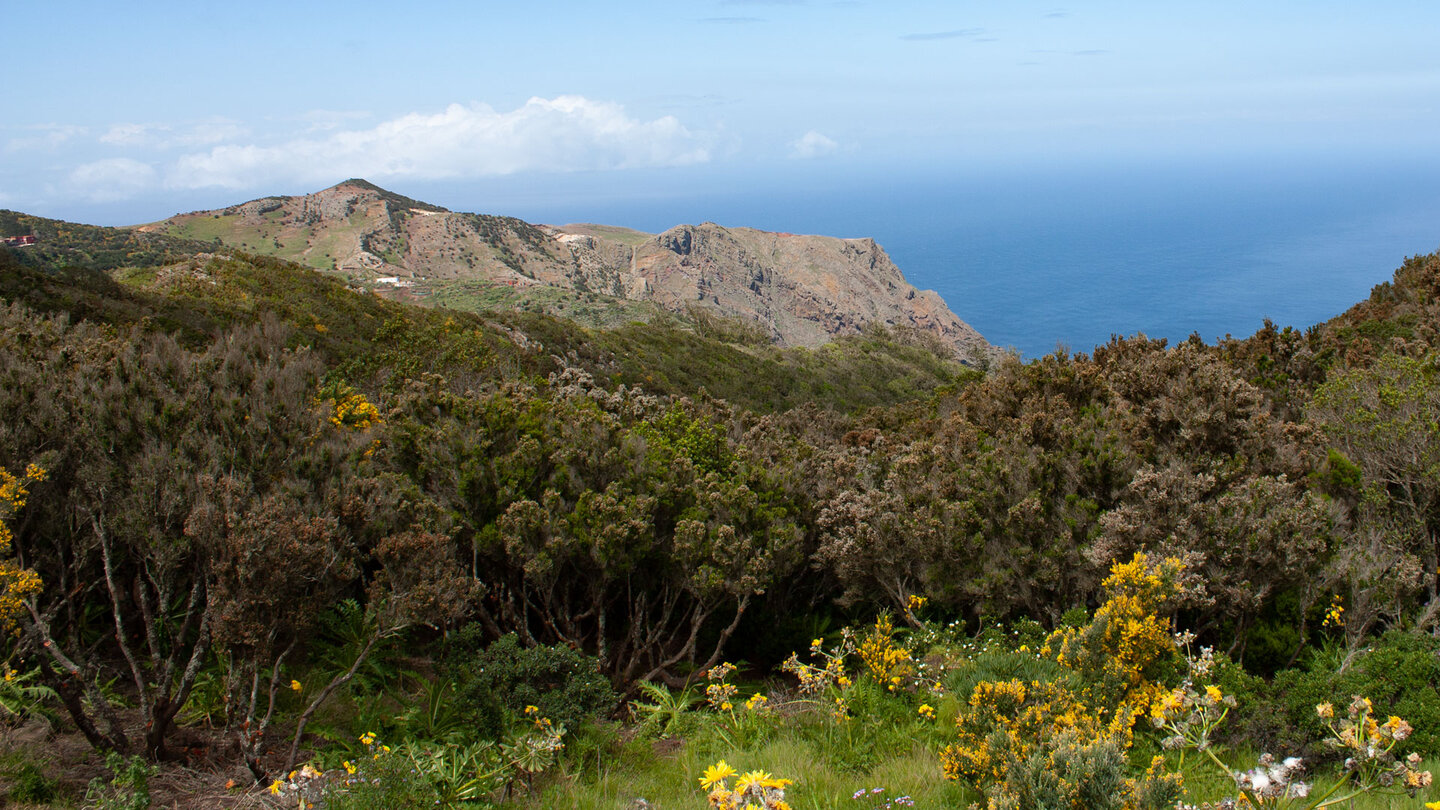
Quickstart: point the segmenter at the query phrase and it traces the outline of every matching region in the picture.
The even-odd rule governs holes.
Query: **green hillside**
[[[774,410],[809,402],[846,412],[923,397],[938,388],[974,378],[975,374],[916,337],[878,332],[842,340],[818,350],[771,348],[741,325],[699,315],[683,320],[646,310],[649,321],[596,330],[548,315],[500,310],[503,298],[492,303],[490,314],[415,306],[348,289],[339,280],[275,258],[233,252],[180,256],[185,243],[160,237],[152,248],[147,237],[50,221],[32,220],[48,238],[44,254],[28,248],[0,253],[0,295],[42,312],[62,312],[119,326],[143,321],[193,343],[270,315],[293,330],[292,343],[314,347],[357,384],[400,384],[394,368],[506,378],[546,375],[558,370],[562,360],[615,385],[639,386],[655,393],[692,396],[702,392],[759,410]],[[102,246],[139,240],[174,263],[147,266],[129,263],[132,257],[151,255]]]
[[[1440,755],[1440,545],[1440,395],[1434,305],[1439,256],[1415,257],[1350,313],[1308,330],[1274,328],[1216,345],[1119,338],[1093,350],[968,371],[926,336],[877,329],[812,350],[778,350],[749,326],[698,312],[597,329],[534,311],[465,312],[386,299],[276,257],[11,215],[45,244],[0,252],[0,620],[7,623],[0,719],[22,732],[0,752],[0,788],[11,802],[72,806],[149,784],[162,802],[207,806],[476,807],[722,806],[740,801],[833,809],[909,796],[917,806],[1009,806],[1164,807],[1236,796],[1232,771],[1255,772],[1365,807],[1433,796],[1420,759]],[[87,749],[122,753],[107,776]]]

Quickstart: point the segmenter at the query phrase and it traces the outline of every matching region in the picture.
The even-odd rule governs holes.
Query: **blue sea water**
[[[1113,336],[1140,333],[1177,341],[1197,332],[1204,340],[1252,334],[1266,320],[1302,328],[1328,319],[1368,295],[1373,285],[1389,279],[1405,257],[1440,250],[1440,161],[1314,158],[1209,161],[1198,163],[1019,166],[938,174],[891,172],[731,179],[629,197],[610,186],[563,195],[539,191],[531,198],[501,189],[489,200],[447,200],[446,205],[554,223],[591,220],[657,232],[678,223],[707,221],[787,232],[875,237],[915,286],[939,291],[953,310],[992,342],[1033,358],[1061,347],[1086,352]]]

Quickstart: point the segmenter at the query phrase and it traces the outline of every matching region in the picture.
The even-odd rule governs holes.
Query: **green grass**
[[[349,227],[331,227],[318,238],[310,226],[285,226],[278,223],[279,210],[263,214],[259,223],[250,223],[238,214],[189,217],[166,227],[165,232],[172,236],[210,243],[217,239],[227,246],[260,255],[272,256],[296,262],[324,272],[335,272],[335,261],[348,256],[350,247],[357,243],[363,222],[351,222]],[[385,259],[394,263],[393,256]],[[277,240],[282,247],[274,246]]]
[[[655,742],[638,738],[603,752],[583,769],[571,764],[537,794],[520,802],[526,807],[583,810],[623,808],[642,798],[655,808],[701,808],[706,803],[697,783],[705,768],[722,759],[741,772],[759,769],[796,782],[786,792],[786,801],[797,810],[870,810],[871,804],[853,799],[855,791],[884,788],[883,797],[911,796],[917,808],[961,807],[983,799],[968,787],[942,778],[934,737],[888,755],[867,768],[859,770],[836,765],[835,749],[844,743],[827,745],[816,731],[815,717],[782,719],[769,737],[755,746],[731,745],[713,725],[702,723],[682,739]],[[1216,802],[1235,795],[1234,784],[1207,760],[1192,753],[1186,764],[1186,803]],[[1348,809],[1413,808],[1440,797],[1440,791],[1434,788],[1412,800],[1403,794],[1371,794],[1334,806]],[[1335,785],[1338,773],[1328,766],[1305,777],[1312,785],[1312,798],[1323,795]],[[1226,762],[1234,769],[1254,768],[1258,754],[1239,750],[1222,753]],[[867,730],[860,719],[852,719],[853,734],[888,736],[899,729]],[[1350,792],[1342,786],[1331,798],[1344,797]]]
[[[612,328],[634,322],[648,322],[657,317],[659,311],[654,305],[555,287],[536,286],[523,288],[477,279],[435,281],[425,284],[430,293],[429,302],[434,305],[462,311],[482,313],[504,311],[543,312],[565,318],[587,328]]]
[[[166,228],[166,233],[170,235],[205,242],[212,242],[217,239],[228,245],[239,246],[243,243],[249,243],[253,249],[259,242],[266,241],[261,237],[262,229],[258,226],[244,224],[242,216],[236,214],[222,214],[218,216],[198,216],[190,217]]]
[[[652,239],[655,235],[617,226],[600,225],[587,223],[578,223],[561,226],[561,230],[570,233],[589,235],[620,243],[632,247],[636,247]]]
[[[786,790],[786,801],[796,810],[869,810],[870,805],[851,798],[857,790],[883,787],[885,797],[912,796],[916,807],[962,807],[979,796],[942,776],[936,752],[920,742],[880,760],[873,766],[862,771],[837,765],[836,748],[844,748],[844,742],[827,745],[815,726],[824,722],[812,717],[777,720],[773,734],[754,746],[732,746],[713,724],[703,725],[684,739],[658,743],[635,739],[604,756],[584,773],[565,773],[538,795],[526,800],[526,806],[580,810],[625,807],[641,797],[657,808],[704,807],[705,800],[697,782],[704,769],[722,758],[739,771],[762,770],[796,782]],[[851,719],[854,734],[864,738],[863,720]]]

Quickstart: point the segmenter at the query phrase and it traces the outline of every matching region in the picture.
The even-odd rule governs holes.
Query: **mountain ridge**
[[[365,180],[350,179],[309,195],[264,197],[219,209],[192,212],[138,227],[137,231],[224,245],[291,260],[397,298],[443,303],[454,308],[489,309],[522,306],[567,316],[583,303],[616,311],[620,320],[633,320],[646,304],[681,315],[696,309],[757,324],[777,345],[813,347],[873,325],[915,330],[938,337],[964,363],[984,367],[999,353],[950,309],[937,293],[915,289],[874,240],[786,234],[708,224],[676,226],[658,234],[596,224],[542,225],[507,216],[457,212],[391,192]]]

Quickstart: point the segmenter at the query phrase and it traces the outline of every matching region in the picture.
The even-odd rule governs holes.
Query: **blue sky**
[[[1440,61],[1433,54],[1440,2],[1093,3],[720,0],[693,2],[370,3],[364,2],[121,3],[12,2],[1,3],[8,33],[0,60],[11,98],[0,113],[0,207],[105,224],[137,222],[274,193],[304,193],[356,175],[402,191],[498,186],[592,199],[714,184],[739,192],[843,176],[930,173],[1001,166],[1188,159],[1263,158],[1266,154],[1391,155],[1435,163],[1440,118]]]

